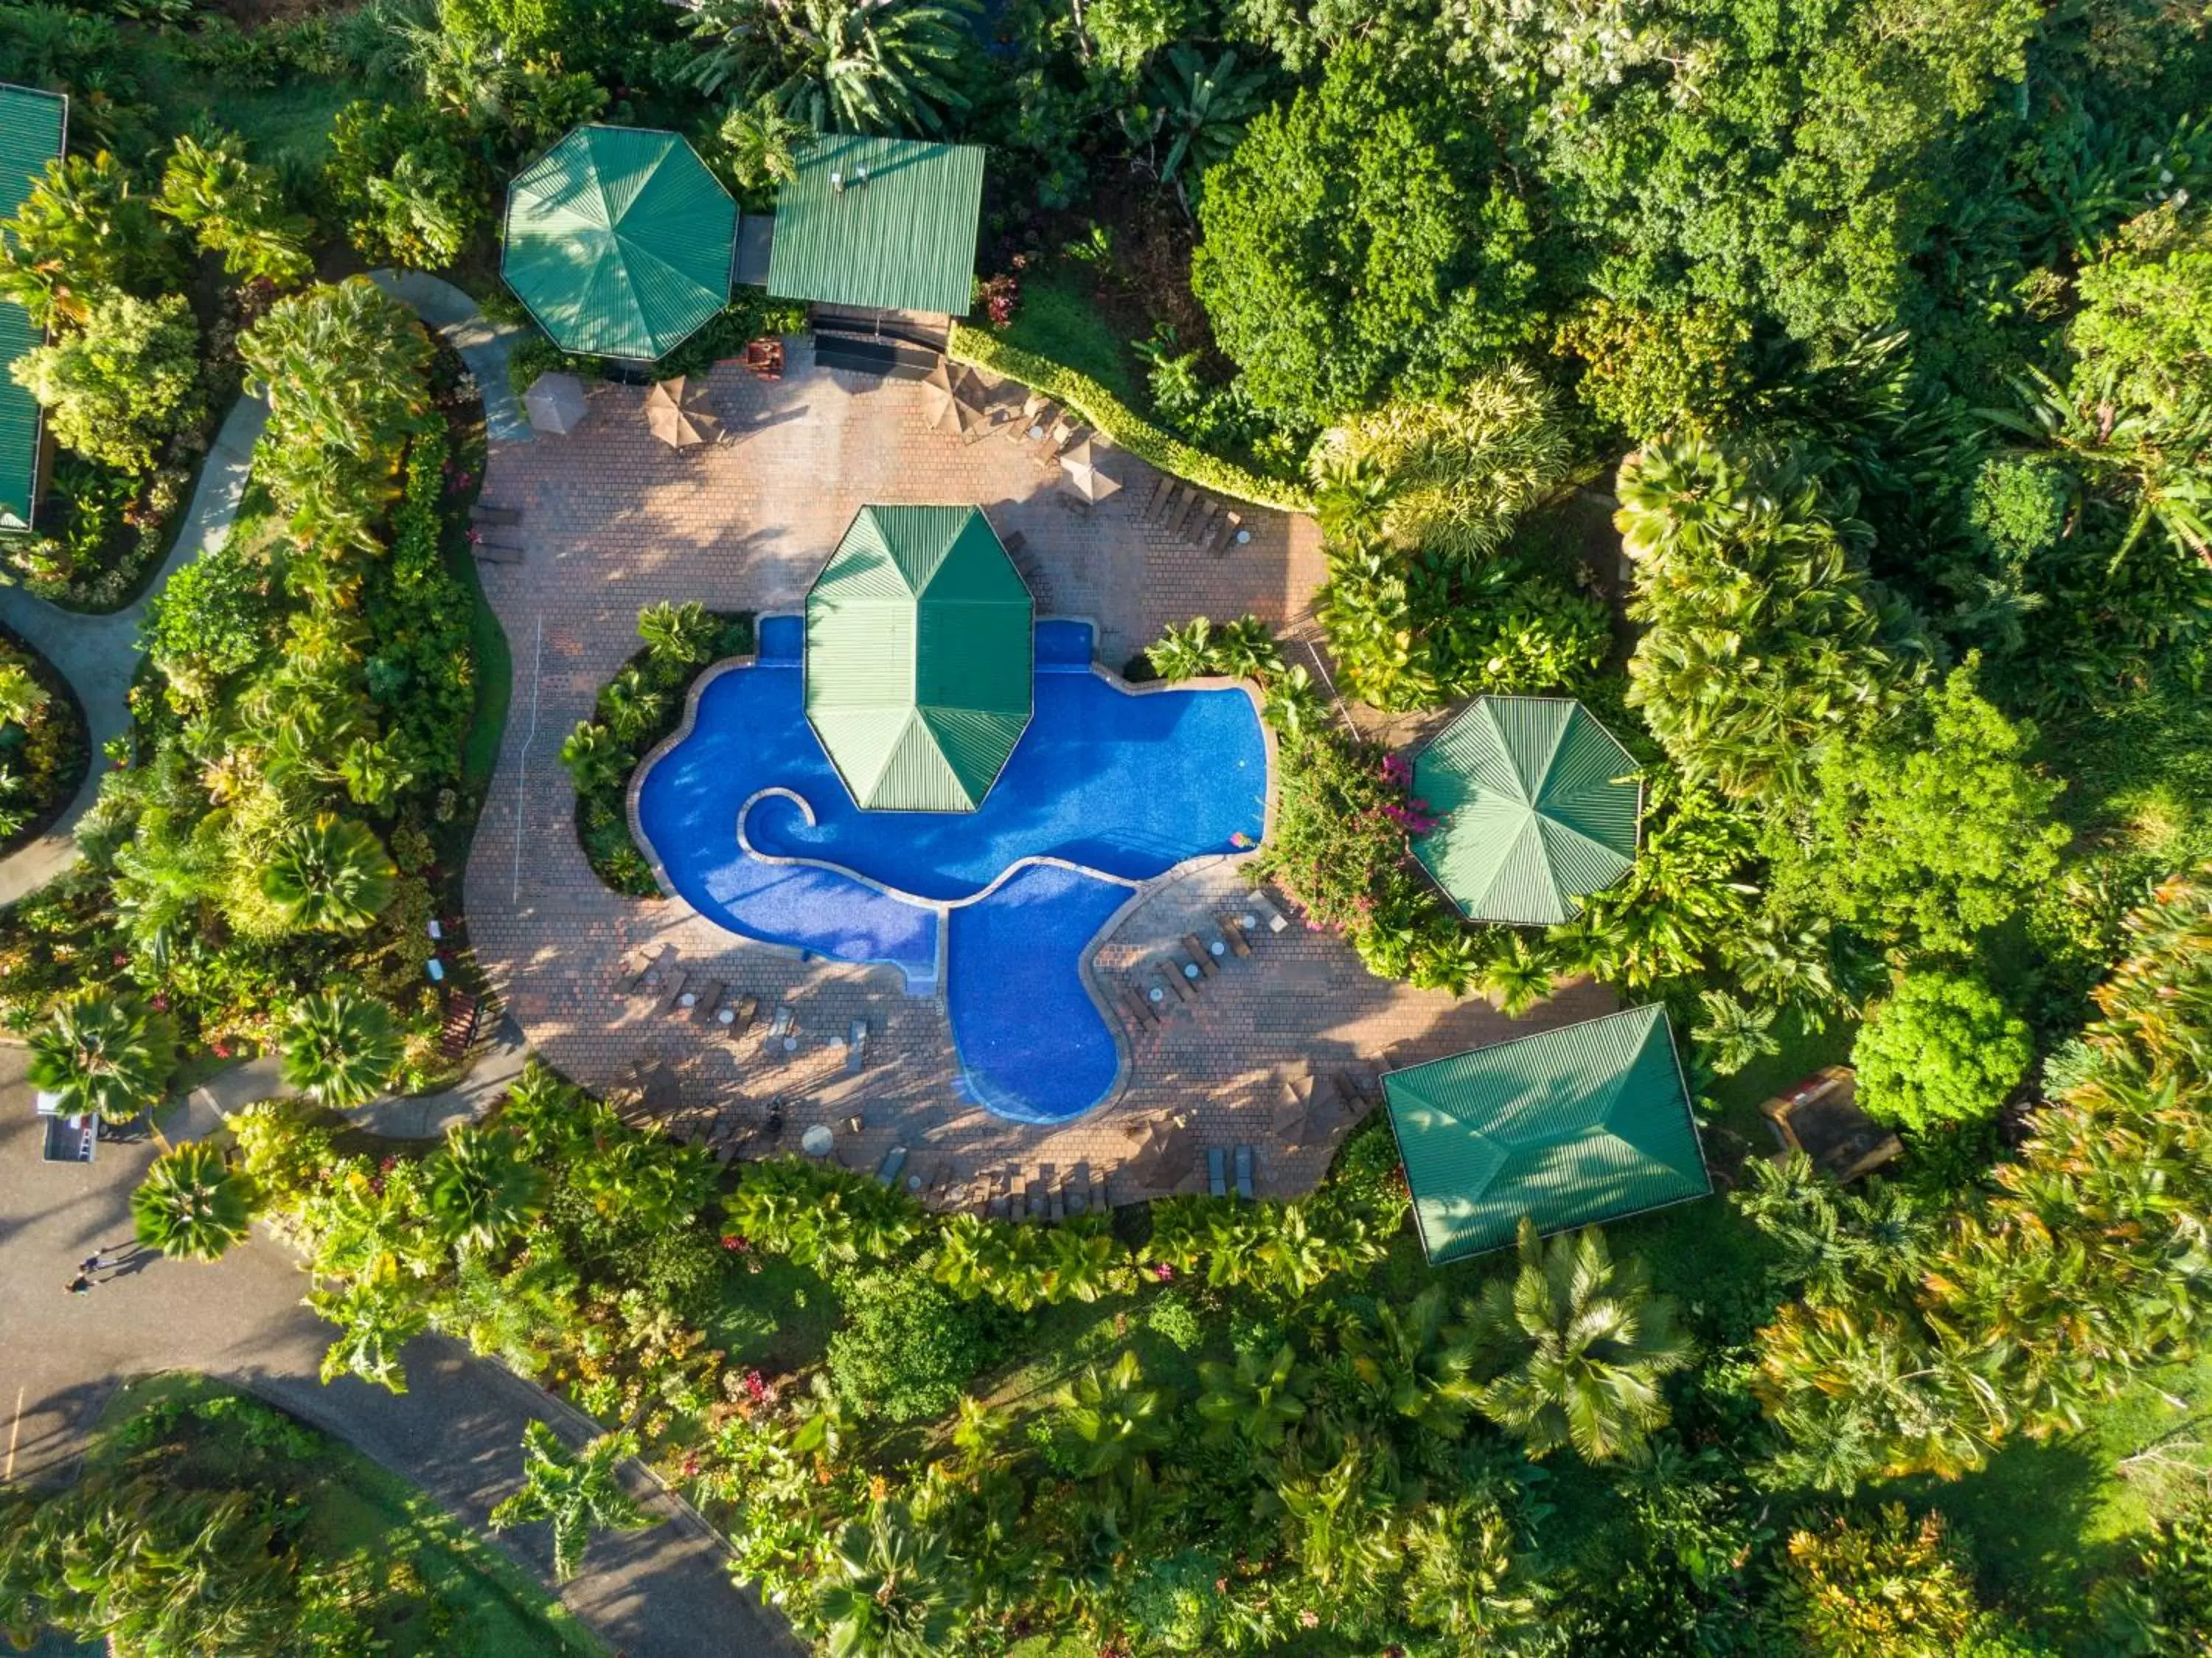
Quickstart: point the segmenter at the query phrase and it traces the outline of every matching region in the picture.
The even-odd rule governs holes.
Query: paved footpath
[[[0,1409],[9,1414],[1,1474],[25,1480],[67,1478],[102,1405],[123,1379],[170,1368],[201,1371],[251,1387],[421,1486],[467,1523],[482,1531],[491,1506],[520,1484],[522,1428],[532,1417],[548,1420],[574,1440],[590,1430],[581,1417],[528,1382],[442,1338],[420,1338],[406,1351],[410,1392],[396,1397],[348,1377],[325,1387],[317,1378],[330,1330],[301,1303],[307,1285],[295,1255],[261,1234],[211,1266],[154,1259],[143,1271],[108,1281],[87,1297],[63,1293],[76,1263],[97,1247],[129,1238],[128,1194],[155,1150],[150,1144],[104,1143],[93,1167],[43,1164],[21,1048],[0,1048]],[[648,1530],[596,1539],[562,1598],[609,1647],[635,1658],[779,1658],[804,1650],[781,1621],[729,1582],[720,1547],[633,1467],[632,1489],[665,1522]],[[543,1526],[492,1539],[550,1584],[550,1551]]]
[[[106,764],[100,747],[128,728],[126,696],[139,659],[138,627],[151,600],[178,568],[226,541],[247,481],[252,454],[267,418],[267,405],[258,398],[240,397],[220,425],[170,553],[140,598],[118,612],[96,615],[65,611],[12,586],[0,587],[0,620],[41,652],[71,685],[85,710],[92,755],[86,778],[69,808],[43,836],[0,862],[0,906],[12,903],[59,875],[77,859],[73,828],[94,801]]]

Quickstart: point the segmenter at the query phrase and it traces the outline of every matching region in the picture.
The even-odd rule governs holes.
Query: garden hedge
[[[1052,361],[1008,344],[993,334],[955,322],[946,352],[951,358],[1016,380],[1066,405],[1111,442],[1163,472],[1220,495],[1249,503],[1296,513],[1312,510],[1311,497],[1296,484],[1267,479],[1183,442],[1138,417],[1097,381]]]

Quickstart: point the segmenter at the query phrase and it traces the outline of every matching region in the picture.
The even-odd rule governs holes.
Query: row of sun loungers
[[[1177,948],[1150,963],[1133,981],[1120,987],[1121,1010],[1138,1030],[1159,1027],[1175,1006],[1197,1002],[1207,982],[1218,975],[1224,960],[1250,957],[1255,932],[1281,932],[1288,923],[1262,893],[1251,894],[1249,910],[1216,917],[1216,936],[1201,938],[1196,932],[1183,935]]]
[[[470,508],[471,549],[479,562],[498,564],[520,563],[526,554],[526,544],[522,534],[523,511],[479,502]]]
[[[1232,546],[1249,539],[1242,514],[1192,486],[1162,473],[1158,479],[1142,511],[1142,517],[1191,546],[1202,548],[1213,556],[1222,556]]]

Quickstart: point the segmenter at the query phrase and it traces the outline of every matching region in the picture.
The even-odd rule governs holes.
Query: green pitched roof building
[[[564,351],[640,361],[656,359],[676,348],[729,302],[737,216],[735,203],[681,137],[671,131],[590,125],[574,129],[514,178],[510,186],[501,265],[504,280]]]
[[[984,515],[973,507],[865,506],[810,589],[805,607],[805,708],[816,735],[856,803],[864,809],[963,813],[980,806],[1028,724],[1032,707],[1032,598]]]
[[[1528,925],[1555,925],[1576,916],[1583,897],[1612,884],[1631,867],[1638,846],[1642,793],[1634,759],[1597,720],[1571,699],[1490,696],[1477,698],[1420,752],[1413,765],[1412,792],[1436,820],[1435,828],[1413,840],[1414,855],[1455,905],[1474,920]]]
[[[970,307],[984,170],[982,149],[834,133],[816,138],[798,150],[798,177],[779,189],[765,288],[770,296],[837,306],[964,315]]]
[[[1618,1013],[1386,1074],[1382,1082],[1425,1250],[1439,1265],[1510,1244],[1523,1215],[1546,1233],[1617,1218],[1708,1195],[1711,1184],[1668,1022],[1655,1006]]]
[[[40,405],[7,373],[9,364],[43,342],[43,333],[21,306],[0,301],[0,533],[27,530],[31,527],[38,491],[42,418]],[[67,100],[58,94],[13,85],[0,85],[0,217],[14,217],[51,161],[64,154],[66,129]]]

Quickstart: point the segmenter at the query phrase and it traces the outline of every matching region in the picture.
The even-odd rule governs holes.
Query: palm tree
[[[131,1206],[138,1242],[179,1259],[215,1261],[247,1234],[253,1216],[251,1184],[226,1167],[219,1153],[202,1142],[188,1142],[157,1158],[131,1197]]]
[[[1553,974],[1540,948],[1519,932],[1504,933],[1498,945],[1486,960],[1480,975],[1482,989],[1501,1012],[1510,1017],[1517,1017],[1552,994]]]
[[[797,145],[812,135],[811,128],[786,114],[773,93],[764,93],[751,101],[732,107],[725,117],[719,131],[732,175],[742,192],[757,192],[794,181],[798,175]]]
[[[365,1104],[380,1091],[398,1065],[401,1050],[388,1011],[382,1004],[342,989],[317,993],[294,1005],[286,1015],[278,1039],[283,1077],[286,1085],[337,1110]]]
[[[537,1521],[550,1521],[556,1580],[566,1582],[580,1566],[583,1551],[593,1530],[640,1530],[656,1523],[622,1488],[615,1472],[622,1460],[637,1454],[636,1441],[628,1433],[601,1434],[573,1453],[547,1423],[534,1419],[526,1428],[523,1442],[524,1489],[498,1503],[489,1518],[491,1529],[500,1531]]]
[[[1133,1350],[1125,1350],[1111,1368],[1103,1372],[1092,1363],[1057,1394],[1062,1420],[1079,1445],[1079,1472],[1085,1477],[1107,1481],[1146,1465],[1149,1453],[1167,1444],[1170,1433],[1170,1413],[1165,1391],[1144,1387],[1139,1361]]]
[[[1691,1362],[1692,1343],[1674,1329],[1672,1303],[1650,1295],[1639,1267],[1615,1267],[1597,1228],[1541,1241],[1533,1222],[1524,1216],[1518,1233],[1519,1269],[1513,1277],[1493,1279],[1467,1311],[1478,1342],[1497,1373],[1480,1392],[1480,1407],[1493,1421],[1521,1438],[1532,1458],[1568,1444],[1591,1463],[1638,1454],[1648,1432],[1668,1419],[1659,1381]]]
[[[1456,1650],[1483,1652],[1507,1649],[1506,1638],[1536,1624],[1540,1600],[1512,1557],[1512,1527],[1494,1502],[1463,1496],[1448,1505],[1431,1503],[1407,1528],[1404,1543],[1409,1564],[1406,1610],[1415,1621],[1457,1642]]]
[[[637,632],[653,663],[678,673],[706,661],[713,654],[720,634],[720,625],[701,603],[691,601],[678,605],[664,601],[646,607],[638,614]]]
[[[28,1078],[40,1091],[52,1095],[60,1115],[95,1114],[108,1122],[124,1123],[160,1102],[175,1064],[174,1043],[167,1022],[121,999],[85,991],[64,1000],[29,1039]]]
[[[450,1237],[466,1250],[489,1250],[520,1230],[539,1210],[544,1177],[540,1171],[520,1159],[510,1137],[496,1130],[458,1124],[449,1131],[431,1188],[431,1207]]]
[[[1475,1347],[1464,1332],[1447,1327],[1444,1286],[1432,1283],[1401,1310],[1388,1301],[1378,1304],[1371,1321],[1349,1330],[1345,1344],[1358,1381],[1372,1397],[1417,1428],[1454,1439],[1463,1430],[1467,1417],[1482,1399],[1482,1389],[1471,1379],[1476,1359]]]
[[[370,925],[390,900],[398,871],[374,833],[363,825],[325,813],[308,824],[294,826],[277,838],[261,877],[261,892],[285,920],[303,930],[356,932]]]
[[[635,756],[623,747],[612,730],[607,726],[588,720],[580,722],[562,744],[558,757],[570,773],[574,788],[580,795],[590,795],[618,788],[635,764]]]
[[[238,342],[252,384],[269,395],[274,420],[307,446],[369,458],[388,453],[417,426],[424,408],[426,375],[432,348],[413,313],[385,295],[365,277],[356,277],[280,300]]]
[[[1261,1358],[1251,1351],[1239,1351],[1233,1365],[1206,1360],[1199,1365],[1200,1378],[1206,1390],[1195,1407],[1214,1436],[1237,1436],[1255,1445],[1267,1448],[1279,1444],[1288,1429],[1304,1417],[1307,1408],[1302,1395],[1305,1376],[1291,1346],[1285,1342],[1271,1358]]]
[[[307,250],[307,221],[286,210],[274,170],[249,162],[237,134],[218,131],[205,143],[188,134],[179,137],[166,164],[155,210],[192,231],[201,248],[223,254],[228,272],[243,280],[264,279],[282,287],[297,283],[312,273],[313,263]]]
[[[1235,49],[1225,46],[1209,65],[1194,46],[1181,42],[1170,49],[1164,62],[1155,65],[1146,82],[1153,107],[1147,123],[1153,131],[1173,134],[1167,153],[1158,165],[1161,185],[1174,188],[1188,210],[1195,191],[1184,189],[1184,176],[1198,179],[1237,149],[1250,118],[1264,107],[1270,71],[1265,64],[1240,68]]]
[[[11,220],[0,221],[0,297],[21,305],[43,326],[82,326],[96,297],[161,274],[170,263],[166,229],[134,189],[129,168],[104,149],[90,158],[79,155],[52,159]]]
[[[1289,1467],[1273,1488],[1273,1500],[1281,1510],[1285,1539],[1308,1577],[1322,1588],[1356,1601],[1370,1597],[1400,1562],[1400,1549],[1393,1534],[1396,1499],[1382,1462],[1356,1440],[1347,1444],[1334,1465],[1316,1473]]]
[[[1181,629],[1169,625],[1158,642],[1147,648],[1146,655],[1154,673],[1172,684],[1215,672],[1213,625],[1210,619],[1200,616]]]
[[[962,18],[975,9],[972,0],[705,0],[694,21],[695,32],[715,41],[694,65],[694,78],[710,94],[734,79],[750,97],[767,95],[788,119],[815,131],[935,133],[943,125],[943,111],[969,104],[947,74],[975,49]]]
[[[350,1374],[397,1394],[407,1392],[400,1352],[407,1342],[428,1326],[428,1308],[419,1287],[404,1281],[393,1270],[383,1270],[347,1282],[335,1290],[310,1292],[307,1303],[319,1316],[340,1326],[341,1332],[325,1352],[319,1377],[326,1385],[341,1375]]]
[[[918,1523],[905,1503],[878,1499],[866,1521],[847,1525],[828,1557],[815,1610],[828,1629],[828,1650],[837,1658],[932,1658],[945,1649],[954,1617],[968,1599],[969,1586],[941,1533]]]
[[[1704,1059],[1713,1073],[1721,1076],[1735,1076],[1758,1058],[1780,1051],[1781,1044],[1771,1030],[1778,1011],[1772,1005],[1747,1005],[1726,991],[1708,989],[1699,993],[1705,1015],[1692,1029],[1692,1039],[1705,1050]]]
[[[648,681],[635,665],[623,667],[601,690],[597,707],[618,743],[630,744],[650,730],[660,716],[666,704],[663,692]]]

